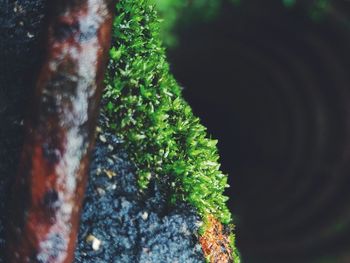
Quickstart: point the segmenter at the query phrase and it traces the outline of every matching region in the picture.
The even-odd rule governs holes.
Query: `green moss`
[[[236,248],[235,246],[236,242],[236,238],[233,232],[231,232],[229,237],[231,249],[232,249],[233,253],[232,258],[233,256],[233,261],[234,263],[238,263],[242,262],[240,260],[240,256],[239,252]]]
[[[113,40],[113,46],[110,52],[111,57],[106,80],[107,85],[104,97],[106,104],[105,110],[113,122],[111,126],[118,135],[122,137],[134,163],[137,167],[140,188],[146,189],[151,178],[157,176],[160,181],[167,184],[168,188],[172,191],[173,201],[182,200],[189,202],[196,207],[200,215],[212,214],[225,224],[231,223],[231,215],[226,205],[227,197],[222,194],[227,186],[227,177],[219,170],[218,155],[216,145],[217,141],[211,139],[207,136],[206,129],[193,114],[189,105],[182,99],[180,87],[169,72],[169,68],[159,35],[160,24],[157,18],[155,8],[146,0],[122,0],[117,5],[117,16],[114,21]]]

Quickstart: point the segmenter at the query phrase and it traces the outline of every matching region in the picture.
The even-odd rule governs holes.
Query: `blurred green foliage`
[[[213,18],[218,12],[220,8],[221,4],[221,0],[151,0],[156,6],[162,20],[161,27],[161,31],[162,37],[166,45],[171,46],[176,44],[176,38],[173,31],[176,26],[179,26],[195,21],[207,20]]]
[[[282,0],[283,4],[287,7],[289,8],[295,6],[296,2],[296,0]]]
[[[310,15],[313,20],[318,21],[322,20],[326,15],[331,6],[331,0],[316,0],[312,6],[312,7],[310,11]]]
[[[175,28],[181,27],[187,24],[195,22],[207,21],[216,17],[219,13],[223,3],[225,2],[231,4],[233,8],[242,4],[252,2],[252,0],[151,0],[155,5],[162,19],[161,28],[161,33],[163,40],[167,46],[174,46],[177,42]],[[286,8],[292,8],[298,6],[305,6],[307,15],[314,20],[318,21],[324,17],[330,5],[332,0],[279,0]],[[276,4],[276,2],[261,2],[261,4],[267,5],[271,4]]]

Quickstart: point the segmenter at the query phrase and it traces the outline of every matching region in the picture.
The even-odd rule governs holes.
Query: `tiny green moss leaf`
[[[105,105],[104,112],[109,115],[112,122],[110,126],[118,136],[122,138],[132,160],[137,168],[139,188],[146,190],[152,177],[157,175],[157,179],[168,185],[172,192],[171,202],[179,200],[191,203],[202,217],[208,214],[213,215],[223,223],[228,225],[231,221],[231,215],[226,205],[227,197],[222,194],[227,186],[227,178],[220,170],[218,151],[216,147],[217,141],[207,136],[206,129],[194,115],[190,107],[182,97],[180,87],[169,72],[169,68],[159,34],[160,30],[160,23],[153,5],[148,0],[121,0],[117,5],[117,17],[115,18],[112,39],[112,45],[106,79],[106,90],[104,96]]]

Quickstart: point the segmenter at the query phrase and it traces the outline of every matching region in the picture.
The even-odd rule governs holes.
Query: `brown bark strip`
[[[110,44],[114,6],[114,0],[53,0],[50,5],[50,12],[48,16],[47,51],[36,84],[33,103],[30,110],[30,116],[26,121],[26,138],[18,173],[15,179],[11,203],[7,245],[8,262],[17,263],[27,262],[66,263],[73,261],[81,207],[88,173],[90,153],[93,147],[96,122],[103,85],[104,74]]]
[[[208,215],[205,224],[207,225],[206,230],[199,240],[201,244],[205,257],[210,260],[211,263],[234,263],[232,256],[232,250],[230,247],[230,243],[228,235],[224,232],[223,226],[217,219],[210,215]]]

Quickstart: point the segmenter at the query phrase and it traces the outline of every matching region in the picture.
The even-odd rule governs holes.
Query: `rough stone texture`
[[[204,257],[196,235],[200,222],[195,212],[185,204],[179,204],[173,208],[169,207],[165,193],[156,184],[152,182],[152,190],[143,195],[139,194],[134,171],[125,153],[121,151],[120,144],[114,135],[103,133],[98,139],[91,169],[90,180],[81,221],[81,227],[79,237],[78,248],[76,254],[76,262],[180,262],[203,262]],[[86,241],[88,235],[92,235],[102,242],[99,250],[93,251],[91,243]]]

